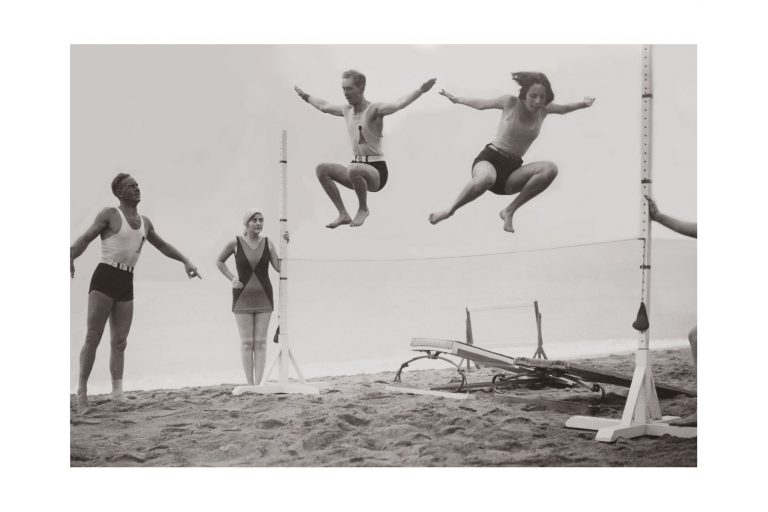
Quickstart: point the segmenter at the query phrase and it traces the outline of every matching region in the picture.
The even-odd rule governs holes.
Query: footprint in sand
[[[96,425],[101,423],[101,420],[93,419],[80,419],[76,420],[72,420],[69,422],[73,425]]]
[[[304,450],[319,450],[327,447],[344,435],[340,432],[336,431],[326,431],[324,432],[319,432],[311,435],[303,441],[302,446]]]
[[[182,432],[186,432],[189,430],[188,429],[176,427],[167,427],[162,429],[161,428],[161,433],[167,433]]]
[[[356,426],[364,426],[369,424],[371,420],[357,417],[353,415],[349,414],[343,414],[338,416],[338,418],[349,424]]]
[[[278,420],[273,419],[269,419],[260,423],[260,427],[268,429],[271,429],[281,427],[286,425],[282,422]]]
[[[131,454],[118,454],[105,459],[111,462],[130,461],[142,463],[146,462],[147,459]]]

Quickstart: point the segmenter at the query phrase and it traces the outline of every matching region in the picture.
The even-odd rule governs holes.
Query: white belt
[[[134,267],[132,267],[122,263],[116,262],[112,260],[103,259],[101,262],[116,268],[132,273],[134,272]]]
[[[380,162],[385,160],[384,155],[355,155],[353,161],[361,163],[376,162]]]

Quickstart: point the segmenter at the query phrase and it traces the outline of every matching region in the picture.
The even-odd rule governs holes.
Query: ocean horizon
[[[562,249],[439,259],[383,261],[323,261],[289,260],[288,328],[293,352],[306,378],[387,371],[394,373],[402,362],[419,355],[409,349],[410,338],[419,337],[466,340],[466,306],[539,301],[544,347],[549,359],[573,359],[633,351],[639,336],[631,327],[640,303],[640,241],[628,241]],[[231,310],[231,285],[221,276],[207,276],[203,281],[142,281],[139,267],[135,283],[134,319],[126,353],[124,390],[137,390],[245,383],[240,363],[238,334]],[[654,239],[650,317],[651,349],[687,347],[687,333],[696,322],[696,241]],[[506,310],[481,311],[471,314],[474,345],[516,356],[531,357],[536,349],[537,333],[532,307]],[[70,390],[76,390],[79,352],[85,336],[88,280],[93,269],[81,268],[82,278],[73,281],[70,290]],[[109,357],[109,332],[106,328],[89,382],[89,395],[110,392]],[[278,347],[271,340],[278,323],[277,307],[269,327],[267,365],[272,362]],[[451,367],[445,363],[418,361],[408,369]],[[277,273],[270,273],[277,301]]]

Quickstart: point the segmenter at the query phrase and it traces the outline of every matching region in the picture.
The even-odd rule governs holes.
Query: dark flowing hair
[[[524,100],[531,86],[535,84],[540,84],[546,89],[546,104],[551,103],[554,99],[554,93],[548,78],[547,78],[545,74],[538,72],[513,72],[512,77],[521,87],[518,98]]]

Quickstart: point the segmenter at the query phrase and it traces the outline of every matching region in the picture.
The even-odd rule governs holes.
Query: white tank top
[[[366,115],[371,105],[370,103],[366,109],[359,113],[354,113],[354,107],[350,105],[344,105],[342,109],[343,114],[351,141],[354,155],[383,155],[382,144],[383,136],[376,135],[368,126],[366,122]]]
[[[122,221],[120,229],[118,232],[108,238],[101,240],[101,261],[108,263],[120,263],[134,268],[139,258],[141,249],[146,238],[145,228],[142,217],[140,216],[141,222],[138,229],[134,229],[130,226],[121,209],[117,208]]]

